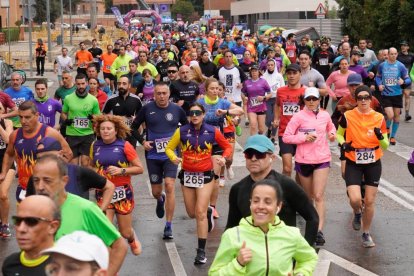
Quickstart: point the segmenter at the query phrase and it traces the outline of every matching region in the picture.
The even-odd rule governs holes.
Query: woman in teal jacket
[[[258,182],[253,185],[251,195],[251,202],[250,207],[252,216],[244,218],[240,221],[240,225],[226,230],[223,234],[220,245],[212,265],[209,271],[209,275],[256,275],[254,276],[267,275],[277,276],[296,275],[311,276],[316,265],[318,258],[316,252],[306,241],[301,235],[299,229],[295,227],[286,226],[284,222],[280,220],[277,214],[280,210],[282,205],[282,191],[279,183],[274,180],[267,179]],[[255,156],[256,159],[260,159],[260,156]],[[293,258],[296,264],[293,267]]]

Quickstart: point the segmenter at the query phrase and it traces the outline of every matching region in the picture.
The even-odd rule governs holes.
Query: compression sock
[[[392,128],[391,131],[391,137],[394,137],[395,138],[397,131],[399,127],[399,122],[393,122]]]
[[[167,221],[166,223],[166,227],[169,228],[173,227],[172,226],[172,223]]]
[[[204,251],[206,243],[206,239],[198,238],[198,247],[199,249],[203,249]]]
[[[389,129],[390,129],[390,127],[392,123],[392,121],[390,120],[386,120],[386,128]]]

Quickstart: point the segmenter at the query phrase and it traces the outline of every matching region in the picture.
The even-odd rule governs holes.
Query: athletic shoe
[[[405,116],[405,121],[407,122],[411,120],[412,119],[411,115],[407,114]]]
[[[172,228],[168,226],[165,226],[163,235],[163,239],[173,239]]]
[[[269,138],[271,137],[271,132],[273,131],[269,128],[267,131],[266,137]]]
[[[323,246],[325,243],[325,239],[323,233],[320,231],[318,231],[316,238],[316,242],[315,240],[316,246]]]
[[[361,213],[357,213],[353,215],[355,216],[354,217],[352,222],[352,226],[354,230],[359,231],[361,227],[361,221],[362,215]]]
[[[220,217],[218,212],[217,212],[216,208],[215,208],[211,206],[209,206],[213,208],[213,217],[214,219],[218,219]]]
[[[236,133],[237,136],[241,136],[242,134],[242,128],[238,125],[235,127]]]
[[[370,234],[368,233],[363,233],[362,236],[362,241],[363,247],[367,248],[371,248],[375,246],[375,243],[374,243],[372,238]]]
[[[213,212],[214,208],[210,206],[208,206],[207,214],[208,226],[208,232],[211,232],[214,228],[215,225],[213,216]]]
[[[205,250],[203,249],[197,248],[197,254],[195,258],[194,264],[205,264],[207,260],[207,258],[205,256]]]
[[[11,237],[11,231],[9,225],[10,224],[3,224],[1,227],[1,236],[4,237]]]
[[[390,145],[396,145],[396,139],[393,137],[391,137],[390,140]]]
[[[219,181],[219,187],[224,187],[225,185],[225,177],[224,176],[220,176]]]
[[[249,123],[250,124],[248,120],[246,120],[245,123],[246,128],[248,125],[249,127]]]
[[[166,196],[164,192],[161,195],[162,200],[157,200],[156,213],[157,217],[159,218],[163,218],[165,214],[165,198]]]
[[[275,145],[277,145],[277,140],[276,142],[275,138],[271,138],[271,142]]]
[[[226,168],[227,175],[227,179],[230,180],[234,179],[235,175],[233,170],[231,166],[228,168]]]
[[[131,251],[135,256],[140,255],[142,252],[142,246],[135,233],[134,231],[134,240],[131,242],[129,242],[129,245],[131,249]]]

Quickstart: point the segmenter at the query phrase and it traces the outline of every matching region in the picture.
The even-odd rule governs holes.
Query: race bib
[[[126,72],[127,71],[127,67],[126,66],[122,66],[119,68],[121,72]]]
[[[257,97],[252,97],[254,98],[250,98],[250,105],[251,107],[255,107],[260,105],[263,103],[259,101]]]
[[[73,120],[73,127],[78,128],[88,128],[89,126],[89,119],[87,118],[81,118],[75,117]]]
[[[319,61],[319,65],[323,65],[321,66],[325,65],[328,65],[328,59],[326,58],[320,58]]]
[[[82,63],[78,66],[81,68],[86,68],[86,64],[84,63]]]
[[[106,65],[105,67],[108,71],[109,69],[110,71],[111,67],[110,65]]]
[[[194,188],[202,188],[204,184],[204,173],[202,172],[184,172],[184,186]]]
[[[93,62],[98,63],[100,62],[100,59],[96,58],[93,58]]]
[[[225,89],[225,93],[227,93],[231,94],[233,91],[233,87],[226,87]]]
[[[111,203],[113,203],[117,202],[126,198],[126,192],[124,187],[116,187],[112,198]]]
[[[385,85],[388,86],[396,86],[398,84],[398,80],[395,78],[385,78],[384,81]]]
[[[236,56],[236,60],[237,59],[239,60],[243,58],[243,55],[241,54],[237,54]]]
[[[157,153],[164,153],[165,151],[165,149],[170,139],[171,138],[162,138],[160,139],[155,139],[155,146]]]
[[[375,161],[375,150],[373,149],[355,149],[355,156],[356,164],[367,164],[374,163]]]
[[[300,110],[300,106],[296,103],[285,102],[282,107],[283,109],[283,115],[289,115],[291,116],[299,112]]]
[[[7,146],[3,139],[0,137],[0,149],[5,149]]]
[[[26,190],[22,189],[19,194],[18,198],[21,200],[24,200],[26,196]]]
[[[168,76],[164,76],[163,78],[163,82],[169,82],[169,80]]]
[[[129,127],[131,127],[132,124],[134,119],[133,117],[123,117],[125,118],[124,120],[125,124]]]
[[[287,56],[291,58],[293,58],[295,55],[295,51],[291,50],[289,52],[288,50]]]
[[[312,128],[314,129],[310,129],[301,128],[300,127],[298,131],[304,133],[306,135],[315,135],[316,137],[316,129]]]

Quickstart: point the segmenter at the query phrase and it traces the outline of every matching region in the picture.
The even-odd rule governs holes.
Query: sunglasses
[[[314,102],[319,100],[319,98],[315,97],[309,97],[305,98],[305,101],[314,101]]]
[[[176,73],[179,71],[175,70],[168,70],[167,73],[170,74]]]
[[[254,150],[247,150],[249,151],[245,151],[244,154],[246,159],[252,159],[254,155],[255,157],[255,158],[259,160],[262,159],[266,158],[266,157],[268,153],[269,152],[262,152],[264,153]]]
[[[356,97],[357,101],[370,100],[371,98],[371,96],[367,95],[365,96],[358,96]]]
[[[193,117],[194,116],[199,116],[203,114],[204,113],[200,110],[190,110],[189,112],[189,116]]]
[[[25,224],[30,227],[33,227],[37,225],[41,222],[51,222],[52,220],[40,217],[26,217],[12,216],[13,224],[16,226],[20,226],[20,224],[24,221]]]

